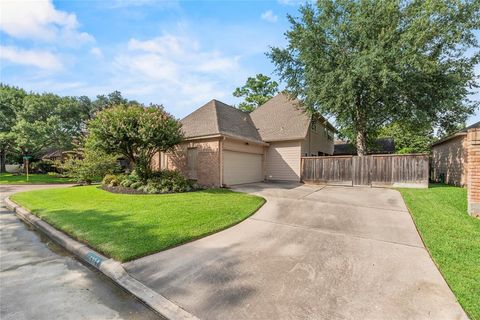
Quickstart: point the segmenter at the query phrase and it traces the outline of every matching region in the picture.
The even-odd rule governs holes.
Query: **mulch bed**
[[[132,188],[120,186],[106,186],[104,185],[100,187],[100,188],[108,192],[120,194],[149,194],[142,191],[137,190]]]
[[[108,192],[119,194],[146,194],[144,195],[150,194],[132,188],[120,186],[109,186],[103,185],[99,188]],[[155,193],[158,194],[171,194],[178,193],[193,192],[203,190],[203,188],[199,188],[195,189],[190,190],[192,191],[179,192],[175,192]]]

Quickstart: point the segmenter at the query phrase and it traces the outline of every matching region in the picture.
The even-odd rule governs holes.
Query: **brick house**
[[[460,186],[465,186],[468,188],[469,212],[473,215],[480,215],[480,121],[470,126],[438,141],[432,145],[432,179],[440,182],[442,175],[445,183]]]
[[[336,129],[320,115],[314,119],[299,108],[298,101],[290,100],[286,94],[278,94],[250,114],[216,100],[212,100],[181,120],[185,140],[176,148],[175,152],[167,154],[161,153],[156,156],[154,166],[163,169],[178,169],[190,178],[205,186],[224,186],[268,180],[281,181],[300,181],[300,164],[302,155],[333,155],[333,140]]]
[[[467,163],[469,146],[468,145],[467,134],[470,129],[479,128],[480,126],[480,121],[471,126],[459,131],[436,142],[431,146],[432,150],[432,179],[435,181],[440,181],[443,175],[445,183],[458,186],[466,186],[467,182],[467,177],[468,167]]]

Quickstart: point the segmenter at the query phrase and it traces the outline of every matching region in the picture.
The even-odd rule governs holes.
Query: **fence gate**
[[[324,183],[336,185],[373,186],[428,187],[428,177],[429,173],[428,164],[428,155],[424,154],[410,154],[406,155],[381,155],[359,156],[338,156],[316,157],[301,157],[301,173],[302,181],[318,183]]]
[[[361,157],[357,156],[352,158],[352,166],[353,186],[371,186],[371,163],[372,159],[371,156],[365,156]]]

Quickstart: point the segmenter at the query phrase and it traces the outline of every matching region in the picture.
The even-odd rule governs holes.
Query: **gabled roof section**
[[[475,128],[480,128],[480,121],[469,126],[454,133],[435,142],[430,146],[432,147],[441,144],[452,139],[456,137],[461,136],[467,135],[467,131],[470,129]]]
[[[310,123],[310,117],[300,108],[298,100],[291,100],[285,93],[280,93],[252,112],[250,116],[263,141],[269,142],[274,141],[292,140],[303,139],[306,137]]]
[[[212,100],[181,120],[183,130],[186,138],[199,137],[220,134],[252,141],[263,142],[251,119],[249,114],[217,100]]]

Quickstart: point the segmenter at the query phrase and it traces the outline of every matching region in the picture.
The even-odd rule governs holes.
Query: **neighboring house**
[[[298,107],[298,101],[293,101],[283,94],[279,94],[249,114],[216,100],[211,101],[181,120],[186,140],[179,145],[174,153],[166,154],[159,154],[155,162],[156,167],[181,170],[188,178],[197,180],[199,184],[209,186],[224,186],[268,180],[283,181],[300,181],[300,171],[301,155],[332,155],[335,128],[322,117],[314,121]]]
[[[395,153],[395,143],[393,138],[380,138],[376,140],[374,145],[370,147],[368,154],[391,154]],[[334,156],[341,155],[356,155],[357,153],[356,147],[351,143],[346,141],[340,140],[336,140],[334,144]]]
[[[44,151],[43,155],[40,156],[41,160],[45,160],[56,161],[58,160],[63,161],[65,157],[64,152],[63,150],[57,149],[49,149]]]
[[[432,161],[431,168],[432,180],[437,181],[443,181],[448,184],[459,186],[463,186],[467,185],[468,179],[468,160],[469,142],[467,139],[467,134],[470,129],[480,128],[480,121],[470,126],[444,138],[431,145],[432,153]]]

